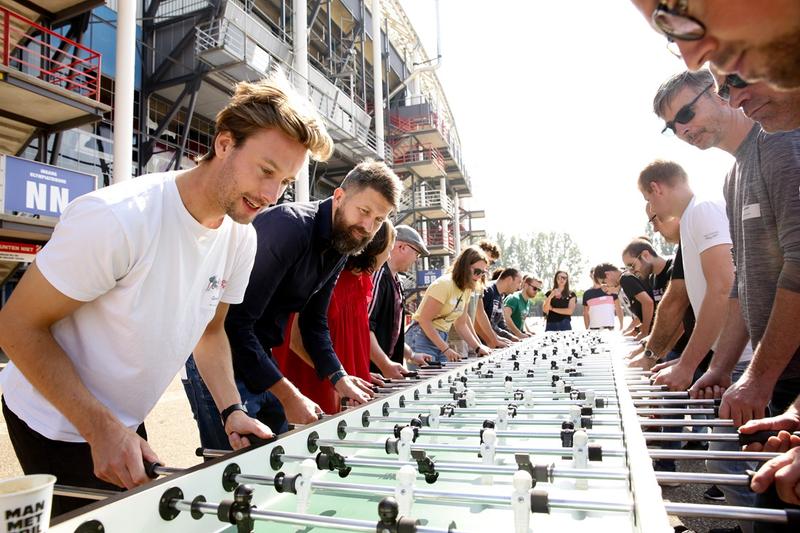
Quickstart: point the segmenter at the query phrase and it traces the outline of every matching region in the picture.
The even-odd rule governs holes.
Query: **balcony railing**
[[[394,164],[397,165],[409,164],[419,162],[430,162],[437,166],[443,174],[445,170],[444,158],[439,150],[430,146],[422,145],[416,145],[408,147],[404,150],[400,148],[395,148],[394,153]]]
[[[428,231],[427,238],[427,244],[429,248],[445,248],[451,250],[455,250],[455,241],[453,236],[450,232],[445,233],[440,230],[438,231]]]
[[[0,26],[2,30],[2,65],[34,77],[49,84],[90,99],[99,100],[101,68],[101,54],[63,36],[3,7],[0,7]]]
[[[404,211],[412,209],[439,209],[451,217],[453,213],[453,204],[450,198],[440,190],[410,191],[406,190],[402,196],[400,204],[400,209]]]

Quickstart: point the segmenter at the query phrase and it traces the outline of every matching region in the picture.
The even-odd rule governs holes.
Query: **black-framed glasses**
[[[665,122],[665,126],[660,133],[664,134],[670,131],[674,134],[676,133],[675,126],[677,124],[687,124],[695,117],[695,113],[693,107],[700,97],[712,87],[715,85],[712,83],[707,86],[690,102],[680,108],[672,121]]]
[[[657,214],[653,214],[648,220],[648,224],[653,225],[654,222],[658,215]]]
[[[634,267],[634,262],[641,259],[641,258],[643,251],[636,256],[630,264],[625,264],[625,269],[626,269],[632,272],[635,268]]]
[[[731,87],[738,89],[742,89],[748,86],[750,84],[735,73],[726,75],[721,86],[719,86],[716,92],[719,97],[726,101],[730,100],[730,91]]]
[[[665,35],[672,40],[695,41],[702,39],[706,33],[706,28],[702,22],[688,14],[688,0],[677,0],[672,8],[669,6],[667,0],[660,0],[657,6],[651,16],[651,20],[654,26]]]
[[[488,275],[488,270],[481,269],[477,268],[473,268],[472,271],[473,276],[479,276]]]
[[[541,288],[530,283],[526,283],[526,285],[532,289],[537,292],[541,291]]]

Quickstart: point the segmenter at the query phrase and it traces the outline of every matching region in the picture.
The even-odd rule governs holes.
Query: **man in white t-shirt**
[[[695,328],[681,356],[675,363],[655,366],[654,383],[667,385],[672,390],[685,391],[691,386],[694,373],[709,351],[715,349],[725,321],[730,291],[734,278],[734,268],[731,253],[731,240],[724,206],[719,202],[699,199],[693,193],[684,170],[677,163],[666,161],[655,161],[646,167],[639,176],[639,190],[659,218],[666,219],[677,216],[680,220],[680,239],[687,293],[696,318]],[[752,357],[752,350],[744,349],[739,362],[744,363]]]
[[[3,409],[12,443],[25,473],[53,473],[62,484],[107,488],[134,487],[147,481],[142,461],[158,461],[144,438],[143,421],[192,351],[219,408],[231,444],[235,449],[249,444],[246,434],[268,439],[271,430],[242,411],[233,376],[229,343],[223,325],[228,306],[242,301],[255,255],[256,237],[250,222],[264,207],[274,204],[301,169],[308,153],[324,161],[332,153],[332,142],[316,114],[279,82],[240,83],[230,103],[218,114],[213,147],[194,170],[147,175],[84,195],[68,205],[48,244],[41,250],[0,314],[0,344],[12,361],[2,374]],[[54,515],[66,512],[84,502],[55,500]]]

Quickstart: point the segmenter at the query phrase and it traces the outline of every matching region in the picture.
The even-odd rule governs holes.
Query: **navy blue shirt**
[[[507,339],[511,334],[505,321],[503,310],[503,297],[496,285],[497,281],[491,283],[484,289],[482,303],[491,326],[495,333]]]
[[[227,314],[225,328],[231,345],[235,376],[253,392],[264,392],[283,377],[272,357],[270,349],[283,343],[286,324],[290,313],[299,312],[298,320],[304,346],[315,365],[317,375],[323,379],[342,367],[333,348],[327,318],[327,313],[332,291],[347,258],[335,250],[331,244],[332,225],[332,198],[316,202],[291,203],[275,206],[256,217],[253,223],[257,233],[257,250],[254,264],[242,304],[231,306]]]

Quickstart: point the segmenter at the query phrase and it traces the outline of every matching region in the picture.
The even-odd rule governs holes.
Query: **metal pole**
[[[306,0],[293,0],[293,11],[292,15],[293,29],[293,68],[295,72],[295,87],[303,98],[308,98],[309,92],[308,84],[309,74],[308,51],[308,30],[306,21],[307,5]],[[304,165],[295,182],[295,201],[302,202],[310,201],[308,159]]]
[[[385,129],[384,122],[383,87],[382,64],[381,4],[381,0],[372,0],[371,10],[372,20],[372,42],[373,46],[372,55],[373,77],[373,101],[375,124],[376,148],[379,160],[383,160],[385,156],[384,133]]]
[[[116,63],[116,71],[114,105],[114,127],[113,138],[114,142],[113,177],[113,183],[118,183],[130,179],[132,174],[133,115],[134,99],[136,28],[136,2],[117,2]]]

